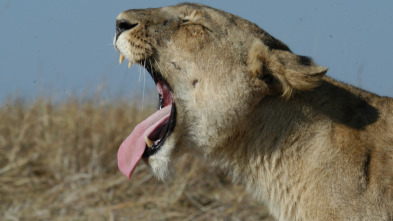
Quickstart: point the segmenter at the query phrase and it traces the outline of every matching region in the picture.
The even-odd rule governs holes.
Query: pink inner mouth
[[[135,127],[131,134],[124,140],[120,147],[118,151],[118,166],[121,172],[126,176],[130,178],[137,164],[141,160],[142,156],[146,149],[145,137],[149,137],[149,139],[152,134],[156,134],[163,124],[167,123],[170,117],[172,106],[172,95],[169,89],[166,84],[161,81],[157,83],[157,91],[161,94],[163,99],[162,104],[163,108],[157,111]]]

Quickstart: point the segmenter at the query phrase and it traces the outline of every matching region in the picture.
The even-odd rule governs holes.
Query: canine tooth
[[[120,53],[119,63],[121,64],[123,62],[124,58],[125,57],[121,54]]]
[[[131,67],[133,64],[133,62],[129,61],[128,68],[132,68]]]
[[[145,141],[148,147],[152,147],[154,143],[152,140],[150,140],[146,135],[145,137]]]

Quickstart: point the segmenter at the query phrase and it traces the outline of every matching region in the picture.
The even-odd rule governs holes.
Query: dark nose
[[[117,20],[116,23],[116,40],[118,39],[119,35],[123,32],[131,29],[137,26],[139,24],[137,23],[131,24],[131,23],[125,20]]]

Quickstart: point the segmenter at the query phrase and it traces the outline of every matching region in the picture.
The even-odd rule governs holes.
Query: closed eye
[[[182,18],[181,21],[181,25],[196,25],[200,26],[205,30],[211,32],[211,29],[204,25],[201,20],[198,20],[195,22],[194,18],[191,22],[190,20],[187,15],[186,17]]]

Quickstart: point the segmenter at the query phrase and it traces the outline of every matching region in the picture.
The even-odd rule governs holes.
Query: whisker
[[[138,83],[141,83],[142,67],[143,66],[138,65],[138,71],[139,75],[138,79]],[[142,94],[142,98],[141,107],[143,111],[144,105],[144,86],[143,88]]]
[[[138,68],[139,74],[138,79],[138,83],[142,82],[141,81],[142,70],[142,66],[139,65]]]
[[[154,78],[155,77],[154,74],[152,63],[153,62],[149,61],[150,66],[150,70],[152,70],[152,77]]]
[[[154,63],[155,62],[158,68],[160,73],[163,74],[163,72],[160,66],[155,59]]]
[[[144,65],[143,80],[143,86],[142,101],[142,111],[144,107],[145,88],[146,74],[146,65],[145,67],[146,63],[146,59],[144,59]]]

